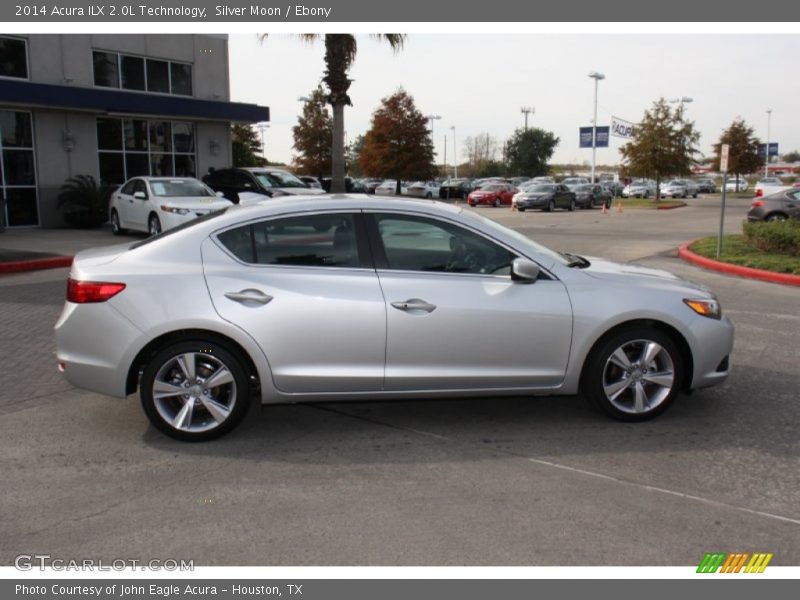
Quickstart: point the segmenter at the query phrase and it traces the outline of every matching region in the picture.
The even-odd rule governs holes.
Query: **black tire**
[[[425,196],[426,199],[432,199],[432,197],[433,197],[431,192],[427,192]]]
[[[766,216],[765,221],[770,222],[782,221],[788,219],[787,215],[780,213],[776,212],[770,214]]]
[[[567,210],[571,212],[575,210],[576,206],[576,202],[574,198],[569,200],[571,201],[570,202]]]
[[[121,227],[118,213],[116,209],[112,209],[110,216],[111,229],[113,235],[120,235],[124,234],[126,230]]]
[[[525,212],[526,209],[524,208],[517,208],[518,212]]]
[[[650,419],[662,413],[673,403],[680,392],[684,376],[684,360],[675,342],[665,333],[649,327],[631,327],[617,332],[603,340],[593,348],[584,366],[581,379],[580,392],[593,404],[614,418],[623,421],[642,421]],[[666,360],[660,350],[656,357],[660,363],[656,368],[664,372],[668,370],[666,365],[671,365],[673,379],[668,391],[666,386],[652,384],[635,378],[648,375],[636,372],[626,375],[623,369],[609,363],[613,354],[627,345],[632,349],[631,364],[636,365],[635,358],[641,341],[652,341],[659,345],[670,360]],[[650,389],[658,402],[640,412],[634,412],[634,391],[638,380],[645,390]],[[616,379],[618,375],[617,383],[621,383],[626,379],[632,383],[623,389],[615,403],[606,394],[604,385],[612,385],[606,378]],[[631,407],[625,406],[630,401]]]
[[[501,202],[500,198],[496,198],[493,205],[495,208],[499,208],[501,206]]]
[[[148,231],[149,235],[154,236],[159,234],[162,230],[160,219],[158,217],[154,212],[148,217]]]
[[[550,200],[545,210],[547,211],[545,212],[552,212],[554,211],[556,206],[554,200]]]
[[[155,428],[172,438],[184,441],[205,441],[217,438],[229,432],[237,426],[246,415],[250,402],[250,392],[249,379],[242,359],[225,347],[215,342],[197,340],[177,343],[163,349],[153,356],[145,366],[140,384],[140,399],[145,413]],[[216,420],[211,412],[205,408],[205,401],[186,399],[186,395],[167,398],[164,402],[157,404],[153,394],[155,380],[160,371],[175,361],[177,356],[192,354],[198,358],[195,372],[210,375],[208,365],[216,366],[222,364],[232,376],[233,388],[227,388],[227,398],[219,397],[219,405],[225,406],[225,400],[231,401],[230,390],[233,389],[233,402],[227,417],[220,421]],[[177,428],[167,421],[161,411],[168,415],[173,408],[177,414],[181,403],[194,402],[192,411],[196,411],[202,426],[202,419],[215,422],[209,429],[192,431]],[[174,366],[175,382],[179,381],[180,373]],[[214,394],[210,394],[210,398],[217,401]],[[182,384],[176,383],[176,387]]]

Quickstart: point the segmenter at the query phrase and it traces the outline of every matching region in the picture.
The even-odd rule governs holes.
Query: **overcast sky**
[[[369,129],[371,115],[382,99],[402,86],[412,95],[422,113],[443,116],[434,126],[437,161],[442,161],[443,136],[447,134],[447,159],[452,162],[453,140],[450,126],[455,126],[459,160],[464,160],[461,142],[468,136],[488,132],[501,143],[523,124],[522,105],[536,108],[528,123],[552,131],[561,139],[552,162],[590,162],[592,149],[578,149],[578,127],[591,125],[594,81],[587,77],[591,70],[607,75],[599,85],[598,125],[608,125],[612,115],[636,122],[656,98],[693,97],[687,113],[701,131],[700,150],[707,155],[723,130],[738,116],[743,117],[763,141],[767,134],[767,109],[772,108],[771,142],[779,141],[781,154],[800,148],[800,122],[797,59],[800,54],[800,36],[718,34],[696,35],[570,35],[514,34],[508,35],[410,34],[403,50],[395,55],[388,46],[365,35],[358,37],[359,53],[351,72],[353,106],[345,110],[345,127],[349,140]],[[262,44],[254,34],[230,35],[231,96],[234,101],[253,102],[271,107],[271,127],[265,132],[268,159],[289,162],[293,154],[291,131],[302,108],[296,97],[308,94],[320,81],[324,67],[322,43],[306,44],[296,36],[272,34]],[[598,150],[597,164],[618,163],[621,140],[611,137],[611,148]]]

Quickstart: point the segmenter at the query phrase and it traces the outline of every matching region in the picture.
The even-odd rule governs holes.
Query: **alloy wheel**
[[[638,339],[626,342],[617,348],[607,359],[603,368],[602,381],[603,390],[609,403],[620,412],[631,414],[643,414],[653,411],[669,397],[676,381],[674,364],[669,352],[658,342],[646,339]]]

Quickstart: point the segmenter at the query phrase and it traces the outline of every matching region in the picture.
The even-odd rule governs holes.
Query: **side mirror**
[[[147,196],[145,192],[141,191],[136,191],[132,196],[136,199],[142,200],[146,200]]]
[[[224,192],[220,191],[218,191],[214,194],[218,197],[224,197]]]
[[[524,258],[517,258],[512,261],[511,268],[511,276],[512,280],[522,283],[532,283],[536,281],[540,273],[540,268],[536,263]]]

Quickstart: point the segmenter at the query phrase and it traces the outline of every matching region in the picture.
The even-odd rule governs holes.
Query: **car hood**
[[[582,270],[586,275],[598,279],[634,285],[659,286],[674,288],[681,288],[694,293],[700,292],[704,296],[713,296],[711,290],[703,285],[694,283],[681,278],[667,271],[628,263],[618,263],[597,257],[585,257],[591,262],[590,266]]]
[[[548,197],[553,195],[553,192],[530,192],[528,193],[523,193],[521,197],[525,199],[530,199],[543,198]]]
[[[160,205],[164,205],[192,210],[218,210],[229,206],[232,204],[229,200],[214,196],[216,197],[157,197],[153,198],[154,204]]]

